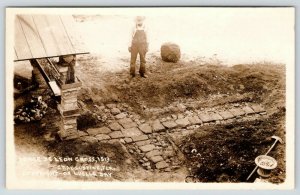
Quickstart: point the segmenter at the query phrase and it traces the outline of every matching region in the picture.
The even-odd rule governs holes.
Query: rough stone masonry
[[[61,122],[60,129],[58,133],[61,139],[65,140],[72,139],[79,137],[79,133],[77,129],[77,118],[79,115],[79,109],[77,103],[77,97],[78,93],[81,88],[82,84],[80,81],[73,79],[75,78],[74,65],[76,62],[76,56],[70,55],[71,56],[60,57],[60,60],[56,66],[59,71],[61,76],[59,81],[61,90],[61,100],[59,106],[58,104],[58,109],[61,115]]]

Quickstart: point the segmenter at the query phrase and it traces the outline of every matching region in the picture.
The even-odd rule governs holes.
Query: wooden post
[[[39,65],[38,65],[36,60],[30,60],[30,62],[33,68],[32,73],[32,82],[37,84],[39,88],[39,90],[44,90],[48,88],[47,83],[42,75],[42,74],[39,68]]]
[[[64,56],[60,56],[59,58],[59,61],[57,65],[58,67],[58,69],[61,74],[61,80],[63,84],[67,84],[74,83],[75,81],[75,69],[76,59],[76,55],[68,55]]]

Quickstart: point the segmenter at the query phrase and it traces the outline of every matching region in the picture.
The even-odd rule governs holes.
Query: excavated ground
[[[117,174],[110,178],[89,178],[93,180],[112,180],[125,181],[129,180],[138,181],[175,181],[184,182],[187,175],[192,175],[197,178],[199,182],[245,182],[245,179],[255,166],[254,161],[256,156],[265,153],[272,142],[269,136],[276,135],[285,140],[285,65],[265,64],[237,65],[232,67],[209,65],[211,64],[200,65],[197,61],[179,62],[175,64],[162,62],[159,57],[152,55],[148,63],[148,79],[138,77],[130,78],[127,69],[116,72],[101,71],[101,64],[96,67],[92,56],[86,56],[79,59],[81,66],[76,70],[84,85],[79,96],[79,105],[82,111],[81,116],[78,120],[78,127],[82,135],[78,140],[59,141],[55,136],[55,128],[48,129],[47,120],[56,121],[51,117],[56,113],[53,101],[50,108],[52,115],[48,114],[38,125],[40,130],[22,137],[24,133],[24,124],[15,126],[16,144],[24,144],[34,136],[46,138],[47,141],[39,142],[31,146],[42,145],[43,149],[56,155],[81,156],[103,156],[112,158],[112,165],[118,168]],[[278,160],[278,166],[269,181],[276,183],[284,182],[285,176],[285,144],[277,146],[269,155]],[[75,176],[63,176],[62,179],[83,179]],[[56,167],[57,162],[49,166]],[[78,166],[71,163],[70,166]],[[255,175],[250,181],[254,181]]]

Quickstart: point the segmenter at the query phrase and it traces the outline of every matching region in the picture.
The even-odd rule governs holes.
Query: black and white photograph
[[[294,7],[154,7],[98,8],[54,8],[6,8],[6,151],[7,187],[13,189],[291,189],[294,185],[294,127],[295,11]]]

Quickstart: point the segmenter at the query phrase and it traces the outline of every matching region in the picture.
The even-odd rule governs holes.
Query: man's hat
[[[137,16],[135,20],[137,24],[142,24],[145,19],[145,17],[143,16]]]

